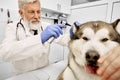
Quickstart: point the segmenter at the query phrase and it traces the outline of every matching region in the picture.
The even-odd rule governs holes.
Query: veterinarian
[[[0,46],[0,60],[12,62],[13,65],[17,74],[24,73],[30,71],[36,70],[37,69],[42,68],[49,65],[49,50],[50,44],[54,37],[55,40],[53,41],[61,44],[66,45],[67,42],[65,41],[69,41],[70,34],[63,35],[62,28],[66,27],[65,26],[64,24],[55,24],[51,25],[47,23],[41,21],[41,9],[39,0],[18,0],[19,8],[19,13],[21,17],[22,18],[18,21],[11,23],[8,24],[6,28],[5,38]],[[49,40],[52,39],[51,41]]]
[[[101,80],[120,80],[120,61],[119,63],[120,59],[120,46],[119,46],[115,48],[107,54],[98,60],[98,61],[101,65],[101,66],[98,70],[97,72],[99,76],[100,74]]]

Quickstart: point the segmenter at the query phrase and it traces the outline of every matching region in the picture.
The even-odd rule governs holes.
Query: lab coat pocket
[[[13,63],[15,70],[15,72],[18,73],[16,74],[21,73],[33,70],[34,68],[35,70],[34,64],[33,57],[29,57],[29,58],[21,60],[14,61]]]
[[[44,66],[48,65],[48,56],[45,55],[47,54],[42,54],[41,56],[37,55],[24,59],[15,61],[13,63],[15,70],[15,71],[17,74],[20,73],[31,71],[36,69],[44,67]]]

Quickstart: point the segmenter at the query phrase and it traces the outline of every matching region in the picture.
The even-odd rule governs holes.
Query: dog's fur
[[[97,60],[106,53],[120,44],[120,19],[117,19],[116,21],[112,23],[108,23],[101,21],[93,21],[82,24],[79,26],[74,26],[73,29],[73,35],[69,43],[69,47],[70,51],[68,65],[66,68],[61,74],[58,78],[57,80],[100,80],[99,76],[97,76],[95,72],[96,70],[95,68],[99,67],[100,65],[97,64]]]

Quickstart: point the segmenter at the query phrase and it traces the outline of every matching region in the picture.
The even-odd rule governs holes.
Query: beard
[[[27,27],[31,29],[29,30],[36,30],[40,29],[41,25],[40,19],[32,19],[29,21],[25,18],[24,17],[24,21]],[[40,23],[35,24],[31,23],[34,21],[38,21]]]

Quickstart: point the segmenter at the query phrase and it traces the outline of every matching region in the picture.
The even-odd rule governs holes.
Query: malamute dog
[[[102,56],[112,49],[119,45],[120,43],[120,19],[117,19],[116,21],[112,23],[108,23],[101,21],[93,21],[82,24],[80,26],[76,26],[76,24],[73,28],[73,35],[69,43],[69,47],[70,51],[68,65],[64,71],[61,74],[58,78],[58,80],[100,80],[99,76],[96,75],[96,71],[98,67],[99,68],[100,65],[97,64],[97,60]]]

